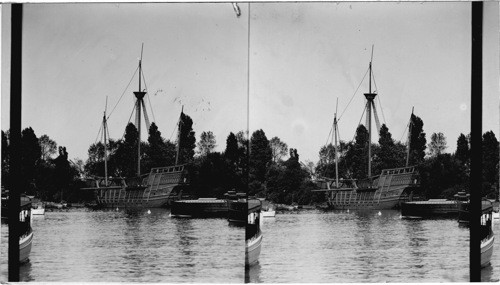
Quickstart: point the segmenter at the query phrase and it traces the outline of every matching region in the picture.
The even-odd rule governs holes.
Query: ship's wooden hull
[[[481,242],[481,266],[482,268],[488,266],[491,260],[491,259],[493,252],[494,236],[492,235],[485,240]]]
[[[418,174],[413,166],[408,168],[390,169],[383,170],[380,176],[372,180],[359,181],[357,187],[352,189],[341,189],[343,190],[328,189],[329,193],[328,202],[329,207],[335,209],[374,209],[378,210],[389,209],[396,209],[400,207],[401,203],[408,201],[410,199],[409,190],[418,186]]]
[[[140,181],[129,181],[129,185],[135,184],[137,186],[125,186],[125,184],[119,186],[97,187],[91,189],[95,190],[97,206],[107,208],[156,208],[169,206],[172,202],[181,198],[183,186],[187,186],[187,171],[185,165],[156,168],[151,169],[150,173]]]
[[[347,192],[343,192],[339,193],[337,197],[329,201],[329,206],[334,209],[376,209],[380,210],[385,209],[398,209],[403,201],[407,201],[400,196],[404,190],[403,188],[400,192],[399,190],[396,195],[385,197],[381,199],[377,198],[380,194],[376,191],[371,193],[358,193],[354,190]]]
[[[98,190],[97,197],[97,202],[99,206],[107,208],[154,208],[165,207],[170,204],[172,199],[170,196],[171,190],[152,191],[148,189],[129,189],[125,188],[115,189],[110,189],[102,188]]]

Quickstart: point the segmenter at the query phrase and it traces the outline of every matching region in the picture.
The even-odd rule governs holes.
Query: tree
[[[446,144],[446,139],[443,133],[439,132],[437,133],[433,133],[431,136],[431,141],[428,145],[428,152],[431,157],[435,157],[438,155],[443,153],[447,147]]]
[[[22,131],[21,136],[21,174],[24,179],[25,183],[24,187],[25,191],[29,191],[32,192],[34,187],[36,187],[34,179],[36,174],[37,165],[41,157],[41,150],[38,139],[31,127],[28,127]]]
[[[335,163],[335,147],[331,143],[320,148],[319,156],[319,160],[316,166],[315,171],[316,175],[326,177],[332,178],[336,176]],[[346,177],[351,176],[346,172],[348,172],[347,167],[348,167],[346,159],[347,151],[353,147],[353,143],[347,144],[343,141],[340,141],[338,148],[338,156],[339,160],[338,164],[340,177]]]
[[[229,164],[237,165],[239,161],[239,152],[238,141],[234,133],[230,132],[226,140],[226,148],[224,154],[225,158],[231,163]]]
[[[416,115],[412,114],[410,121],[411,130],[410,137],[410,151],[409,164],[414,165],[422,163],[424,160],[425,155],[426,143],[425,133],[423,130],[423,121]]]
[[[347,154],[346,152],[345,160],[348,165],[349,172],[352,173],[352,178],[359,179],[367,177],[368,157],[368,132],[366,128],[361,124],[360,124],[356,130],[355,141],[354,143],[349,144]]]
[[[118,143],[117,149],[115,153],[114,158],[116,161],[117,168],[116,172],[117,175],[125,177],[132,177],[137,176],[137,153],[138,133],[137,129],[133,123],[129,123],[125,129],[125,133],[124,140],[120,140]]]
[[[251,177],[260,182],[265,182],[265,175],[267,171],[267,167],[268,163],[272,160],[272,151],[269,146],[269,142],[263,130],[262,129],[255,131],[252,135],[250,143],[250,173]]]
[[[72,165],[72,166],[77,172],[79,177],[80,176],[85,172],[85,167],[84,169],[85,164],[83,160],[79,158],[76,158],[72,161],[70,161]]]
[[[149,172],[151,168],[160,167],[169,165],[173,165],[175,161],[175,145],[164,139],[161,135],[161,133],[155,123],[152,123],[149,130],[148,143],[144,149],[145,158],[144,165],[144,172]]]
[[[495,178],[498,170],[497,169],[499,160],[499,148],[498,141],[495,135],[492,131],[488,131],[482,135],[482,148],[483,170],[483,188],[484,194],[488,194],[492,189],[496,185],[497,181]]]
[[[468,178],[464,173],[465,169],[456,158],[447,153],[443,153],[426,159],[419,167],[419,171],[421,175],[421,189],[423,189],[427,198],[453,198],[453,195],[464,188],[467,188]]]
[[[290,148],[289,152],[290,156],[288,160],[282,163],[274,163],[270,164],[266,177],[266,194],[267,198],[277,203],[284,203],[289,204],[293,203],[310,204],[312,195],[307,187],[310,177],[309,172],[306,168],[302,168],[299,161],[298,149]]]
[[[195,133],[192,129],[193,122],[191,118],[187,115],[182,112],[180,117],[179,126],[179,132],[180,132],[178,144],[179,144],[179,154],[178,163],[180,164],[184,163],[188,163],[192,161],[194,156],[194,151],[196,142]]]
[[[270,147],[272,151],[272,160],[273,162],[277,162],[281,160],[286,155],[288,151],[288,147],[286,143],[281,141],[278,137],[273,137],[269,142]]]
[[[198,153],[202,156],[206,156],[214,150],[216,146],[216,141],[215,137],[211,131],[205,132],[206,131],[202,132],[200,136],[200,140],[198,143]]]
[[[51,139],[50,139],[48,135],[44,134],[39,138],[39,142],[41,150],[41,159],[45,161],[51,159],[53,155],[57,153],[57,146],[56,142]]]
[[[398,150],[390,132],[385,124],[383,124],[380,130],[379,137],[379,143],[380,147],[379,151],[377,155],[381,161],[378,166],[379,170],[397,167],[401,166],[402,162],[400,153]]]
[[[235,135],[238,143],[239,161],[239,168],[241,171],[240,181],[242,186],[240,190],[246,193],[249,193],[250,184],[249,173],[249,159],[250,161],[249,146],[248,131],[240,131]]]
[[[468,163],[470,159],[470,155],[469,142],[467,138],[464,134],[461,133],[458,138],[457,141],[457,148],[455,154],[456,159],[459,161],[464,165]]]
[[[104,144],[101,142],[97,142],[97,143],[90,145],[88,151],[88,158],[83,168],[86,175],[93,176],[97,176],[104,177],[105,172],[104,169]],[[115,161],[117,157],[116,155],[113,155],[116,151],[118,147],[118,143],[110,139],[108,143],[108,176],[110,176],[116,172],[116,165]]]
[[[249,184],[248,195],[254,195],[260,192],[265,192],[265,187],[266,175],[268,166],[272,159],[272,151],[269,146],[269,142],[263,130],[261,129],[253,133],[250,141],[249,174]]]

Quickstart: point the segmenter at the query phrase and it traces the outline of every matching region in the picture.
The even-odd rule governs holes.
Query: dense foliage
[[[64,200],[73,202],[78,201],[86,198],[87,193],[79,190],[84,186],[79,179],[81,172],[79,168],[68,159],[68,153],[65,147],[61,146],[57,147],[56,142],[51,139],[46,135],[42,135],[39,139],[36,135],[33,129],[30,127],[21,131],[21,158],[22,166],[20,176],[22,180],[22,185],[23,193],[36,196],[42,199],[50,201],[59,201]],[[10,189],[11,180],[9,168],[10,149],[9,132],[2,132],[2,186],[6,189]],[[57,150],[58,156],[54,158],[53,157]]]
[[[157,126],[152,122],[147,141],[141,142],[141,174],[149,172],[151,168],[174,165],[178,154],[178,164],[189,163],[192,195],[198,197],[222,197],[230,189],[269,199],[276,203],[287,203],[309,204],[325,201],[324,193],[310,191],[315,189],[314,177],[334,178],[336,170],[335,163],[337,159],[339,177],[359,179],[367,177],[368,151],[368,131],[362,124],[358,126],[354,141],[348,142],[340,141],[337,152],[332,144],[325,145],[319,151],[319,160],[317,164],[310,162],[302,163],[299,158],[299,150],[290,147],[276,136],[269,140],[262,129],[253,132],[250,138],[246,132],[229,133],[225,141],[225,149],[221,152],[215,151],[216,139],[211,131],[202,132],[198,145],[192,127],[194,121],[187,115],[181,112],[177,142],[172,142],[163,138]],[[422,120],[413,114],[409,136],[411,149],[408,154],[406,144],[394,140],[386,124],[380,128],[378,143],[372,143],[372,175],[377,175],[385,168],[404,167],[408,158],[409,164],[419,168],[422,194],[429,198],[451,198],[459,190],[469,191],[470,163],[470,137],[461,133],[457,140],[456,150],[452,153],[445,153],[446,139],[443,133],[434,133],[427,145]],[[60,146],[46,134],[38,138],[32,128],[22,130],[21,143],[22,176],[25,192],[49,201],[65,200],[71,202],[89,199],[91,192],[80,190],[84,186],[81,177],[104,177],[105,146],[101,141],[89,146],[87,160],[69,161],[66,147]],[[133,177],[137,175],[137,155],[138,133],[134,124],[127,124],[123,139],[107,141],[108,176]],[[498,197],[499,143],[492,130],[483,134],[483,196],[494,198]],[[2,131],[2,186],[8,190],[11,182],[9,170],[10,149],[9,144],[9,132]]]

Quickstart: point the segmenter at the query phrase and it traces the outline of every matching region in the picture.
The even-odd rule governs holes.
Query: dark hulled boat
[[[226,217],[228,212],[227,204],[226,200],[213,198],[201,198],[197,199],[187,200],[182,200],[174,201],[171,207],[171,216],[174,217],[201,218],[222,217]]]
[[[439,199],[431,199],[424,201],[415,201],[405,202],[401,204],[401,212],[402,216],[407,217],[417,217],[421,218],[436,217],[441,217],[445,218],[450,217],[455,218],[459,215],[460,209],[466,207],[468,204],[469,195],[464,192],[460,192],[455,195],[455,200]]]
[[[227,204],[228,210],[228,220],[230,224],[242,226],[246,225],[247,221],[248,213],[248,206],[246,197],[246,193],[237,193],[234,191],[229,191],[226,195]]]

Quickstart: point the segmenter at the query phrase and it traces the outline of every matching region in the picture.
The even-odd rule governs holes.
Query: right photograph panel
[[[469,282],[469,198],[472,191],[481,191],[484,207],[480,237],[482,241],[481,281],[496,282],[500,281],[500,241],[494,237],[500,230],[498,209],[499,187],[499,3],[485,3],[483,23],[483,189],[470,189],[471,76],[471,3],[346,3],[246,3],[244,19],[248,22],[247,34],[249,122],[248,221],[246,238],[245,283],[393,282]]]

